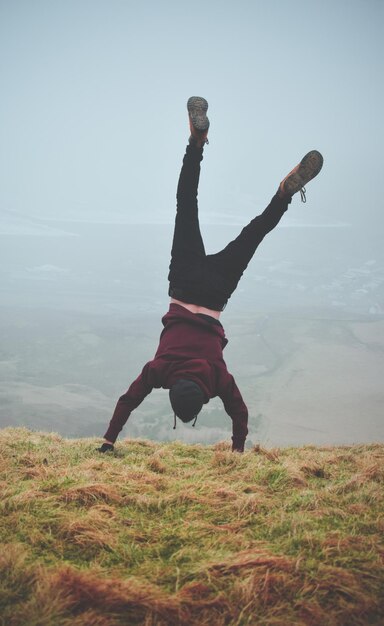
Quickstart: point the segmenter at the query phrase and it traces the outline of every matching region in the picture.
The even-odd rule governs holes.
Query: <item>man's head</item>
[[[179,379],[174,383],[170,389],[169,394],[171,405],[176,416],[186,423],[192,421],[197,415],[200,412],[204,402],[204,397],[201,388],[195,383],[189,380],[183,379]]]

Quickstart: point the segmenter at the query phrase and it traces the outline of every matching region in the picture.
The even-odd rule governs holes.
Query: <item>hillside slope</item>
[[[176,443],[164,444],[141,440],[123,440],[113,454],[99,455],[95,439],[67,440],[57,435],[10,428],[0,431],[1,458],[0,463],[1,514],[0,535],[0,624],[8,626],[46,626],[189,625],[349,625],[384,624],[384,616],[383,521],[384,445],[337,447],[307,447],[266,450],[259,447],[242,455],[231,453],[225,443],[210,447]]]

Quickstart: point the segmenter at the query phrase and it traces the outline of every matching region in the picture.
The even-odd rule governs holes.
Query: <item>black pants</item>
[[[168,279],[170,284],[169,295],[184,302],[195,304],[219,311],[223,310],[236,287],[243,273],[265,235],[275,227],[288,207],[289,199],[282,199],[275,195],[263,213],[252,220],[241,232],[237,238],[232,241],[220,252],[210,255],[206,254],[199,226],[197,197],[200,172],[200,163],[203,157],[202,150],[188,144],[180,174],[177,191],[177,210]]]

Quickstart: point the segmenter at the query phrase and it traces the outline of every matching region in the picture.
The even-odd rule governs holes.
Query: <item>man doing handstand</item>
[[[184,158],[177,189],[177,208],[169,271],[169,294],[171,298],[169,310],[162,319],[163,329],[155,356],[144,367],[140,375],[118,401],[99,452],[113,450],[115,441],[131,413],[155,387],[168,389],[176,426],[176,416],[184,422],[195,421],[204,404],[214,397],[220,397],[227,413],[232,420],[232,451],[243,452],[247,434],[248,411],[233,377],[228,371],[222,354],[227,342],[224,330],[219,320],[221,314],[261,241],[278,223],[287,209],[293,195],[300,191],[305,202],[305,185],[320,172],[323,162],[321,154],[314,150],[305,155],[301,162],[284,178],[266,209],[243,229],[237,238],[216,254],[206,254],[199,226],[197,197],[201,163],[209,127],[207,100],[199,97],[191,97],[187,104],[191,134]]]

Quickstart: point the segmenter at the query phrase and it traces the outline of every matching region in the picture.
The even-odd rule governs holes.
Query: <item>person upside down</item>
[[[316,149],[306,154],[298,165],[284,178],[266,209],[245,226],[237,238],[216,254],[206,254],[199,226],[197,194],[203,150],[208,141],[209,120],[207,116],[208,102],[202,97],[190,97],[187,104],[191,133],[184,157],[177,188],[177,208],[168,279],[170,302],[169,310],[162,319],[163,328],[155,357],[144,366],[139,376],[119,399],[104,437],[104,442],[98,450],[102,452],[113,450],[115,441],[132,412],[154,388],[168,389],[176,427],[176,417],[186,423],[193,421],[193,426],[204,404],[217,395],[222,401],[226,412],[232,420],[232,451],[243,452],[248,430],[248,411],[233,376],[228,371],[222,354],[228,341],[219,318],[247,266],[265,235],[275,228],[286,211],[294,194],[300,191],[305,202],[305,185],[319,173],[323,164],[323,157]]]

